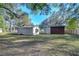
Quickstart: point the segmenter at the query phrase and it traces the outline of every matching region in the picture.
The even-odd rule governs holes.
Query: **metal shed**
[[[17,34],[30,35],[38,35],[40,30],[39,27],[33,26],[35,27],[31,26],[28,26],[24,27],[19,27],[15,28],[17,29]]]

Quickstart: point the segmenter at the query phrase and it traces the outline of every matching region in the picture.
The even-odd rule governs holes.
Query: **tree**
[[[22,11],[20,16],[19,19],[17,19],[17,25],[18,27],[29,26],[33,25],[31,24],[31,20],[29,19],[29,17],[27,13],[23,13]],[[19,21],[18,20],[19,20]]]
[[[26,4],[21,4],[24,5],[31,10],[33,14],[40,13],[41,16],[41,14],[48,15],[50,12],[51,14],[51,5],[55,7],[58,5],[54,3],[55,4],[45,3],[28,3]]]
[[[17,17],[17,15],[14,11],[13,13],[13,9],[12,11],[13,7],[16,7],[17,4],[5,3],[0,3],[0,9],[1,7],[4,11],[4,8],[7,12],[8,10],[8,14],[9,12],[10,16],[14,16]]]
[[[70,18],[72,19],[68,19],[68,23],[67,28],[71,30],[78,28],[77,27],[77,19],[75,18]]]
[[[4,33],[6,30],[6,26],[4,22],[3,16],[0,15],[0,29],[1,27]]]
[[[76,30],[78,26],[77,21],[77,19],[75,18],[70,18],[72,19],[67,19],[67,23],[68,21],[66,28],[67,29],[73,34],[74,30]]]
[[[27,6],[25,7],[27,7],[32,10],[34,11],[38,11],[41,10],[46,6],[48,5],[45,3],[29,3],[25,5]]]

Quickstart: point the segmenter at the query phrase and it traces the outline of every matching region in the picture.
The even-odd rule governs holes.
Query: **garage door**
[[[54,34],[64,34],[64,27],[51,27],[50,31],[52,31],[49,33]]]

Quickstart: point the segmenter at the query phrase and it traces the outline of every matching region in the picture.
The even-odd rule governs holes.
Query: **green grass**
[[[38,55],[36,56],[40,55],[44,55],[55,56],[79,56],[79,36],[77,35],[70,35],[66,34],[62,35],[41,35],[33,36],[19,35],[14,34],[10,33],[1,33],[0,36],[0,53],[1,51],[0,55]]]

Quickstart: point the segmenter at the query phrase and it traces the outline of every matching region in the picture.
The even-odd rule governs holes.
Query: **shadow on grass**
[[[72,41],[70,40],[79,40],[79,36],[77,35],[43,35],[33,36],[19,35],[11,34],[7,34],[9,35],[3,35],[1,36],[0,34],[0,44],[6,45],[6,47],[7,49],[12,48],[12,49],[17,48],[23,48],[23,47],[27,48],[32,47],[36,45],[39,46],[38,44],[44,45],[49,43],[46,42],[50,40],[58,40],[59,39]],[[58,56],[62,55],[69,56],[79,56],[79,48],[77,48],[74,46],[67,43],[60,43],[62,44],[55,45],[55,46],[50,48],[50,50],[48,47],[48,51],[45,52],[48,52],[48,55],[52,55],[56,56],[54,55]],[[13,42],[13,41],[17,40],[16,41],[20,40],[24,40],[25,38],[26,41],[17,42]],[[57,43],[56,41],[55,44]],[[53,42],[54,41],[52,41],[52,42]],[[62,42],[63,42],[63,41],[62,40]],[[41,48],[41,47],[40,46],[40,48]]]
[[[60,56],[64,56],[62,55],[67,56],[79,56],[79,48],[76,48],[76,47],[69,44],[62,44],[58,45],[48,50],[50,53],[50,55]]]
[[[22,35],[18,35],[10,33],[11,34],[4,35],[0,35],[0,43],[4,42],[3,41],[7,42],[11,42],[17,40],[23,40],[36,41],[37,42],[38,41],[42,41],[55,40],[60,39],[72,41],[73,40],[79,40],[79,35],[42,35],[30,36]]]
[[[46,41],[28,41],[24,42],[17,42],[13,44],[15,45],[11,45],[6,48],[21,48],[26,46],[27,47],[31,47],[40,43],[41,44],[45,42]]]

